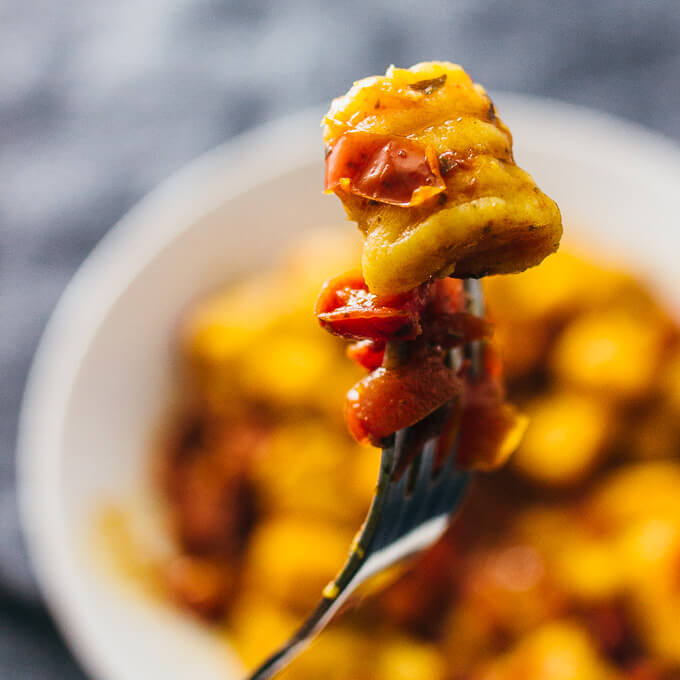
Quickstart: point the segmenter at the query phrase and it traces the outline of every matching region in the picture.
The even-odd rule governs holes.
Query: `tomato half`
[[[382,364],[385,352],[385,341],[363,340],[352,344],[347,347],[347,356],[351,359],[367,370],[372,371],[379,367]]]
[[[387,297],[379,297],[369,292],[360,272],[353,271],[330,280],[324,284],[315,304],[315,313],[322,326],[333,334],[352,339],[367,339],[379,341],[395,339],[404,340],[413,339],[421,332],[420,317],[427,300],[427,286],[425,285],[403,294]]]
[[[350,431],[358,441],[368,441],[379,446],[382,439],[405,427],[413,425],[462,392],[463,385],[453,369],[446,366],[440,353],[434,353],[391,369],[379,368],[357,383],[347,395],[346,416]]]
[[[383,203],[406,207],[417,205],[445,191],[446,185],[441,175],[438,158],[432,146],[425,148],[406,138],[383,135],[362,131],[347,132],[335,142],[326,159],[325,187],[327,191],[344,191]]]

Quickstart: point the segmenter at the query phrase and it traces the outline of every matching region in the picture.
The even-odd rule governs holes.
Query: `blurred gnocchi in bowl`
[[[680,364],[680,330],[641,281],[594,258],[565,250],[547,259],[543,266],[516,276],[490,278],[484,284],[512,395],[530,417],[524,441],[505,470],[478,476],[470,498],[444,538],[403,574],[386,579],[356,607],[345,613],[282,676],[302,680],[320,677],[375,680],[403,678],[428,680],[542,678],[663,678],[680,667],[680,639],[670,625],[680,604],[675,582],[680,555],[680,404],[677,385],[668,379],[668,367]],[[185,316],[179,335],[185,394],[158,452],[157,475],[177,549],[153,568],[161,591],[179,607],[222,629],[247,666],[257,663],[268,648],[292,634],[336,572],[367,509],[377,477],[379,452],[348,437],[336,402],[356,377],[341,340],[321,332],[310,312],[318,285],[330,266],[346,267],[356,255],[356,243],[340,231],[320,230],[302,240],[266,277],[247,278],[199,301]]]
[[[318,328],[311,313],[312,298],[328,271],[341,269],[357,245],[319,227],[343,220],[342,210],[321,193],[317,111],[253,133],[203,159],[148,198],[98,247],[68,289],[46,331],[29,381],[20,430],[20,490],[28,547],[47,600],[74,651],[92,676],[118,679],[238,677],[293,629],[338,566],[367,508],[378,466],[377,451],[350,440],[336,404],[357,376],[342,347]],[[411,570],[380,584],[354,609],[345,613],[289,671],[290,678],[440,678],[447,680],[674,678],[680,667],[680,641],[676,630],[678,541],[678,427],[680,364],[676,325],[666,310],[680,310],[680,277],[673,244],[680,159],[666,141],[616,120],[555,103],[500,95],[495,97],[517,139],[516,156],[560,203],[567,229],[588,247],[567,246],[531,273],[489,280],[486,295],[504,357],[511,397],[531,419],[523,444],[503,471],[478,478],[474,491],[450,533]],[[114,570],[101,568],[101,543]],[[281,260],[285,245],[300,244]],[[92,528],[100,539],[93,557]]]

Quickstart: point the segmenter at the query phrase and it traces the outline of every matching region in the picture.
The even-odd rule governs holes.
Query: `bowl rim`
[[[31,364],[21,405],[17,441],[17,488],[19,515],[31,565],[48,609],[72,653],[91,677],[109,680],[131,680],[133,675],[114,670],[104,649],[78,617],[71,600],[77,596],[77,586],[68,567],[66,542],[60,540],[64,530],[59,490],[61,450],[63,424],[72,384],[95,332],[128,282],[169,242],[193,226],[204,214],[262,182],[293,170],[321,156],[320,141],[311,146],[309,130],[317,127],[324,109],[318,106],[260,125],[225,142],[182,167],[145,196],[110,229],[81,264],[62,293],[46,325]],[[643,151],[642,162],[646,162],[656,175],[668,168],[680,178],[680,150],[675,141],[642,126],[599,111],[553,99],[521,94],[499,93],[493,97],[505,108],[512,108],[513,116],[547,116],[569,126],[586,126],[615,143]],[[271,168],[263,173],[262,163],[242,162],[258,150],[266,150]]]

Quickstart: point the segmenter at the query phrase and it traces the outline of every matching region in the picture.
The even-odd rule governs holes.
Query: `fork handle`
[[[248,676],[246,680],[266,680],[270,678],[283,668],[309,645],[315,636],[332,620],[334,616],[354,590],[351,582],[358,573],[365,561],[359,553],[353,553],[358,559],[354,565],[351,559],[337,580],[343,576],[349,576],[348,570],[351,565],[353,573],[350,578],[350,582],[343,588],[339,588],[336,581],[330,583],[331,594],[324,595],[313,612],[290,638],[264,661]]]

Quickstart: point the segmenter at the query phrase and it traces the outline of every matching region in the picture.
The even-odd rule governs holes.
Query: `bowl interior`
[[[102,501],[146,493],[151,434],[166,410],[175,388],[175,345],[178,319],[191,301],[247,272],[268,267],[295,233],[346,219],[338,201],[321,194],[322,162],[318,128],[319,112],[313,111],[251,133],[210,154],[154,192],[99,245],[68,288],[44,336],[29,380],[20,429],[20,489],[23,516],[31,555],[48,600],[70,643],[93,676],[115,680],[161,677],[167,680],[239,677],[238,665],[223,642],[167,605],[151,602],[117,586],[91,560],[86,537]],[[680,272],[674,256],[677,239],[674,196],[680,183],[680,153],[654,134],[605,116],[551,102],[506,95],[497,97],[498,108],[515,135],[517,161],[534,175],[539,185],[560,203],[569,236],[621,259],[651,281],[671,307],[680,309]]]

